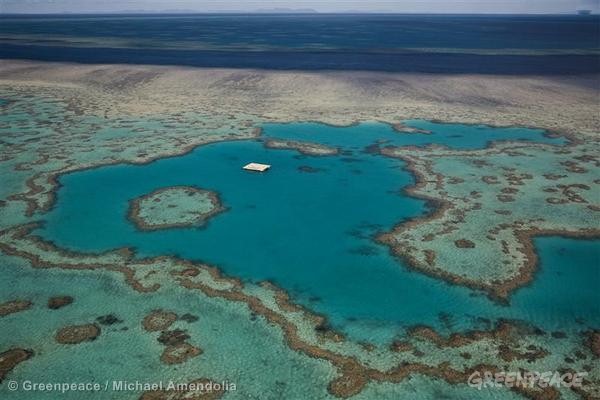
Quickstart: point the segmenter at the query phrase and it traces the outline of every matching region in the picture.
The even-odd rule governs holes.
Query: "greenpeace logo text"
[[[469,376],[467,384],[471,387],[480,390],[484,388],[519,387],[526,388],[541,387],[539,388],[552,387],[558,388],[563,387],[569,388],[573,387],[577,388],[582,386],[584,377],[587,376],[587,372],[569,372],[561,373],[557,371],[535,372],[537,371],[520,372],[511,372],[501,371],[497,372],[487,371],[475,371]]]

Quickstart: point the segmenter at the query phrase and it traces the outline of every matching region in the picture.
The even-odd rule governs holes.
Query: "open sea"
[[[239,68],[261,68],[291,70],[358,70],[441,73],[531,74],[566,74],[600,72],[600,25],[598,16],[564,16],[382,15],[313,14],[307,15],[229,15],[120,15],[0,16],[0,57],[4,58],[91,63],[127,63]]]

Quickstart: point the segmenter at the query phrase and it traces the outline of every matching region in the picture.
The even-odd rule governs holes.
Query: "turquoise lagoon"
[[[496,140],[524,140],[562,145],[564,138],[549,138],[539,130],[409,121],[411,127],[429,130],[431,134],[399,133],[386,124],[372,122],[346,127],[336,127],[313,123],[266,124],[259,139],[216,143],[199,147],[187,155],[164,159],[145,165],[120,164],[72,173],[61,177],[56,206],[44,216],[45,225],[36,232],[61,247],[86,252],[98,252],[126,246],[135,247],[138,256],[173,255],[218,266],[224,273],[250,281],[270,280],[289,292],[294,300],[328,317],[332,325],[356,339],[385,343],[413,324],[429,324],[443,330],[467,329],[501,317],[523,319],[546,329],[580,329],[575,320],[588,325],[598,325],[600,321],[596,288],[600,279],[597,268],[600,252],[596,242],[550,237],[535,239],[541,258],[541,268],[534,283],[514,294],[510,307],[498,305],[481,294],[410,271],[402,261],[390,255],[388,249],[374,242],[373,236],[404,220],[419,216],[428,211],[423,201],[405,195],[402,190],[415,182],[403,162],[366,151],[371,144],[411,145],[442,144],[453,148],[476,149]],[[176,185],[191,185],[218,192],[228,210],[212,219],[205,227],[139,232],[127,218],[128,201],[157,189]],[[304,140],[339,147],[341,151],[337,156],[315,157],[301,155],[296,150],[267,150],[260,141],[266,138]],[[257,174],[242,171],[241,166],[251,161],[273,164],[269,173]]]

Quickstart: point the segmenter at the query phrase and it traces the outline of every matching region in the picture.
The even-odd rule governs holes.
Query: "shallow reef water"
[[[139,398],[139,391],[112,390],[112,381],[126,380],[130,382],[188,382],[203,376],[218,382],[234,382],[238,389],[227,398],[262,398],[266,390],[275,394],[273,398],[328,398],[325,388],[334,372],[329,364],[288,350],[279,330],[261,320],[250,320],[244,307],[236,303],[229,303],[192,293],[173,292],[173,287],[166,290],[174,295],[153,293],[141,295],[134,291],[117,276],[97,271],[31,270],[16,258],[7,258],[0,290],[5,298],[22,298],[25,294],[33,303],[31,310],[2,317],[2,330],[11,334],[3,336],[0,341],[2,348],[21,347],[36,349],[32,362],[22,363],[10,376],[10,380],[38,382],[99,382],[103,389],[93,393],[77,391],[34,393],[25,390],[9,391],[6,384],[0,386],[0,397],[6,399],[57,398],[72,399],[91,398],[108,399]],[[142,327],[141,320],[153,310],[161,308],[195,316],[198,320],[178,320],[171,328],[185,330],[190,337],[190,343],[202,348],[202,356],[188,359],[185,364],[166,366],[159,360],[163,347],[157,340],[160,332],[146,332]],[[84,342],[75,346],[56,343],[51,333],[68,324],[77,324],[87,320],[97,324],[103,332],[92,342]],[[50,310],[45,306],[49,297],[67,293],[75,299],[72,304],[57,310]],[[112,314],[117,320],[107,323],[98,318]],[[111,386],[104,391],[107,380]]]
[[[327,316],[331,324],[354,339],[384,343],[414,324],[428,324],[446,332],[482,326],[482,321],[503,318],[523,319],[545,329],[576,328],[575,324],[599,324],[600,314],[596,308],[598,272],[595,268],[600,256],[597,242],[553,237],[537,238],[534,243],[541,259],[540,271],[533,283],[515,293],[509,306],[503,306],[472,290],[446,283],[410,270],[403,261],[390,255],[388,248],[374,242],[374,236],[402,221],[419,216],[429,211],[424,201],[408,196],[403,190],[415,182],[401,160],[385,157],[373,150],[378,146],[423,146],[432,144],[467,150],[482,148],[492,141],[515,140],[564,145],[567,139],[547,136],[542,130],[437,123],[425,121],[405,121],[406,132],[395,130],[388,124],[371,122],[345,127],[336,127],[315,123],[266,124],[260,137],[254,140],[223,142],[203,146],[186,155],[156,161],[146,165],[114,165],[67,174],[61,177],[56,206],[44,217],[45,223],[36,233],[64,248],[87,252],[98,252],[127,246],[135,248],[137,256],[173,255],[218,266],[224,273],[252,282],[270,280],[290,293],[293,300]],[[218,193],[226,211],[214,217],[204,226],[141,232],[126,218],[130,202],[157,189],[179,185],[193,186]],[[262,142],[269,139],[312,142],[340,149],[336,155],[320,156],[304,155],[294,149],[268,149]],[[271,170],[264,174],[250,173],[241,169],[248,161],[272,164]]]

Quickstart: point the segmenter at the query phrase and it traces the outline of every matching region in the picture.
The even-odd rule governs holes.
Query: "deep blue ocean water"
[[[95,252],[127,246],[135,247],[140,257],[169,254],[216,265],[226,273],[250,281],[270,280],[292,293],[294,299],[328,316],[335,326],[359,338],[384,341],[401,329],[419,323],[430,324],[443,329],[440,316],[449,315],[455,329],[472,327],[481,318],[511,317],[527,320],[549,329],[572,326],[578,316],[588,323],[600,323],[597,288],[600,250],[595,242],[555,238],[542,238],[535,240],[543,261],[540,276],[532,285],[517,292],[510,307],[503,307],[468,289],[451,285],[409,270],[384,247],[373,242],[373,235],[404,220],[427,212],[424,202],[404,195],[401,190],[414,182],[401,161],[365,152],[365,147],[377,142],[423,145],[429,142],[442,143],[455,148],[481,148],[490,140],[520,139],[560,144],[565,140],[544,137],[543,131],[515,128],[506,129],[412,121],[411,126],[432,130],[433,135],[401,134],[384,124],[368,123],[342,128],[313,123],[269,124],[264,127],[264,137],[312,140],[340,147],[342,151],[338,156],[317,157],[303,156],[293,150],[268,150],[257,140],[225,142],[202,146],[186,156],[164,159],[143,166],[117,165],[63,175],[56,206],[45,218],[46,224],[38,233],[62,247]],[[193,185],[218,192],[228,211],[217,216],[204,227],[140,232],[126,218],[129,201],[156,189],[172,185]],[[240,167],[251,161],[269,163],[274,167],[265,175],[244,172]],[[316,172],[302,172],[301,166],[311,166]]]
[[[90,63],[166,64],[211,67],[284,69],[318,69],[464,73],[541,74],[566,74],[600,72],[600,21],[598,16],[544,16],[390,15],[312,14],[308,15],[188,15],[20,16],[0,16],[0,57]],[[496,54],[481,54],[482,49]],[[511,49],[520,50],[516,55]]]

